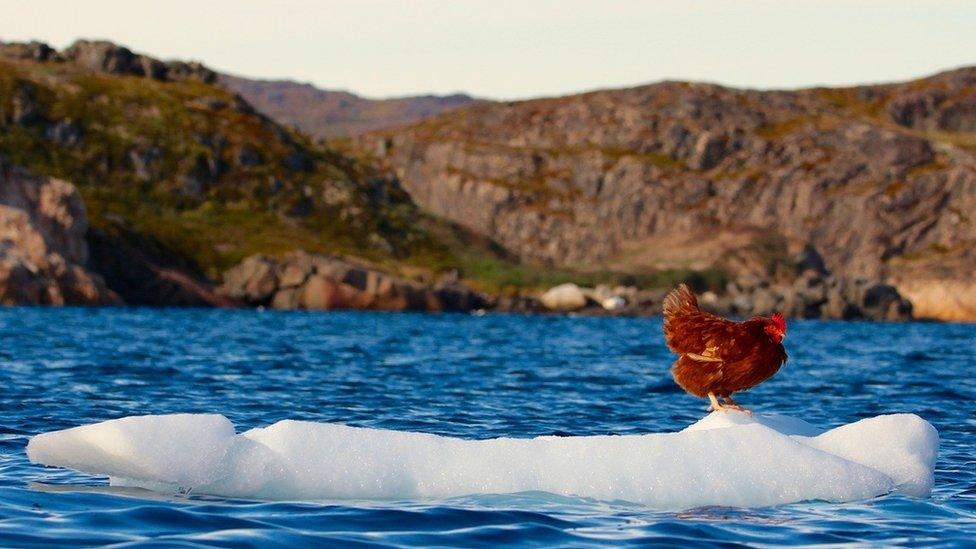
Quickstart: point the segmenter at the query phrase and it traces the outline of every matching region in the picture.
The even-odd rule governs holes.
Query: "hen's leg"
[[[720,404],[716,396],[713,392],[709,392],[708,397],[711,403],[707,411],[715,411],[722,410],[727,407],[721,404]]]

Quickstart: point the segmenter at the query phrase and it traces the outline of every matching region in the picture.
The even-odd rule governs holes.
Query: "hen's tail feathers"
[[[677,288],[671,291],[666,297],[663,304],[663,312],[665,321],[688,314],[692,314],[700,312],[700,310],[697,299],[694,294],[686,284],[680,284]]]

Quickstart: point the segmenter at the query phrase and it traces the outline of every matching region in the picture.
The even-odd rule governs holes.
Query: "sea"
[[[553,316],[111,308],[0,308],[0,547],[101,546],[230,547],[321,546],[444,546],[448,547],[644,545],[702,547],[818,545],[967,547],[976,544],[976,325],[913,322],[898,323],[791,321],[785,343],[791,359],[775,377],[736,399],[753,410],[791,415],[826,429],[884,413],[916,413],[937,427],[941,440],[932,496],[923,500],[894,494],[852,503],[813,501],[761,508],[709,507],[664,512],[626,501],[605,501],[535,492],[410,501],[256,501],[110,487],[106,478],[29,463],[24,448],[34,434],[127,416],[184,412],[224,414],[241,430],[291,419],[440,434],[468,439],[653,433],[680,430],[706,415],[706,402],[683,393],[669,377],[672,356],[664,345],[660,318],[608,318]]]

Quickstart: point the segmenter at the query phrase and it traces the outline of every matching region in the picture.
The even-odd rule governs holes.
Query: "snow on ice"
[[[714,412],[681,432],[618,436],[545,437],[468,440],[427,434],[288,420],[238,434],[227,417],[207,413],[128,417],[35,436],[26,449],[31,462],[109,476],[112,485],[266,500],[425,499],[532,491],[640,503],[659,509],[683,509],[707,505],[762,506],[812,500],[839,502],[862,500],[894,491],[923,498],[930,494],[939,439],[935,427],[913,414],[875,416],[824,432],[801,420],[779,415],[747,415],[736,411]]]

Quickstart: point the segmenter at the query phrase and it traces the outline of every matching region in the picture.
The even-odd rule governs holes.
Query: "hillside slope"
[[[721,268],[740,276],[770,277],[801,250],[825,262],[828,269],[843,276],[881,278],[897,283],[916,304],[916,315],[976,320],[976,151],[976,70],[970,67],[903,84],[768,92],[675,82],[548,99],[476,105],[404,128],[371,134],[362,140],[364,150],[375,151],[420,206],[492,238],[517,257],[542,264],[635,272],[664,268]]]
[[[393,127],[415,122],[474,103],[475,99],[462,93],[445,96],[426,95],[383,99],[369,99],[344,91],[322,90],[311,85],[290,81],[277,81],[250,79],[227,75],[219,75],[220,84],[239,94],[256,107],[280,123],[290,127],[294,127],[309,135],[322,138],[354,136],[373,130]]]
[[[158,61],[107,42],[81,41],[60,53],[43,44],[0,44],[0,156],[41,176],[73,181],[83,196],[90,217],[93,258],[113,266],[108,281],[120,273],[123,298],[139,302],[164,293],[155,286],[129,287],[152,273],[179,271],[199,281],[216,278],[227,268],[254,253],[279,254],[300,248],[315,252],[350,253],[378,261],[397,262],[416,253],[437,253],[440,249],[419,226],[419,213],[398,184],[370,167],[282,127],[251,107],[244,99],[216,85],[216,74],[200,64]],[[175,302],[191,305],[200,301],[189,296]]]

